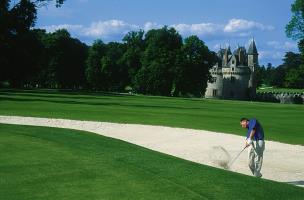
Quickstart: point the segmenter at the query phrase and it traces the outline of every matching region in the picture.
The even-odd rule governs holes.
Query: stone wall
[[[303,104],[304,100],[304,93],[291,93],[267,92],[258,92],[256,95],[256,101],[273,102],[288,104]]]

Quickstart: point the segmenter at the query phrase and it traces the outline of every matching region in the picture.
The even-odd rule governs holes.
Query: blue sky
[[[38,12],[38,19],[36,23],[36,28],[45,28],[47,31],[52,32],[61,28],[65,28],[75,37],[88,44],[92,44],[95,39],[101,39],[105,42],[114,41],[121,41],[122,37],[128,32],[142,29],[146,31],[155,28],[160,28],[166,25],[173,27],[185,38],[190,35],[197,35],[212,51],[218,51],[220,47],[224,47],[230,45],[233,51],[238,45],[248,47],[249,41],[254,37],[258,49],[260,65],[265,65],[269,62],[276,66],[282,63],[282,59],[287,51],[297,52],[297,42],[286,37],[285,28],[291,17],[290,7],[294,0],[186,0],[88,0],[67,0],[62,7],[57,8],[52,4],[40,8]]]

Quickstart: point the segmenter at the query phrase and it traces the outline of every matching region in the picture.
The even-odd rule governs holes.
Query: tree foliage
[[[126,50],[123,55],[120,61],[120,62],[124,64],[128,71],[128,78],[130,81],[129,85],[134,84],[135,82],[135,76],[137,73],[141,66],[141,60],[145,47],[144,35],[144,31],[140,30],[141,31],[132,31],[126,34],[123,40],[126,46]]]
[[[278,87],[297,88],[303,88],[304,84],[303,79],[304,76],[303,71],[303,59],[301,54],[297,53],[290,52],[286,52],[286,53],[283,60],[284,61],[282,65],[276,67],[272,67],[270,63],[266,68],[263,66],[258,68],[257,72],[258,82],[258,87],[262,84],[264,84]]]
[[[298,69],[292,69],[288,71],[286,75],[285,82],[286,87],[291,88],[304,88],[304,64],[300,65]]]
[[[295,0],[295,2],[291,5],[292,17],[290,21],[286,26],[286,32],[287,36],[299,41],[298,42],[298,46],[300,53],[300,54],[289,52],[286,53],[284,60],[284,64],[286,71],[286,75],[284,79],[284,85],[287,87],[299,88],[303,88],[304,86],[304,76],[303,72],[304,58],[304,0]]]
[[[100,40],[95,40],[93,44],[89,49],[88,56],[86,62],[86,78],[88,83],[91,88],[95,90],[98,89],[102,89],[103,82],[102,78],[101,67],[101,59],[105,54],[105,44]]]
[[[303,39],[304,37],[304,0],[295,0],[295,2],[291,5],[292,17],[288,24],[287,24],[285,29],[287,36],[292,38],[295,39]]]
[[[175,96],[190,94],[197,96],[203,96],[205,92],[207,85],[208,80],[210,80],[211,76],[209,72],[210,68],[216,63],[216,55],[210,51],[207,46],[205,46],[204,42],[200,40],[197,36],[191,36],[186,38],[183,45],[181,49],[180,58],[178,63],[176,66],[175,84],[175,88],[174,92]]]
[[[5,0],[0,2],[0,53],[0,83],[5,81],[14,87],[35,87],[60,88],[81,88],[85,87],[89,89],[109,91],[123,91],[127,87],[132,88],[134,92],[156,95],[184,95],[188,94],[200,96],[205,92],[209,75],[209,70],[214,62],[214,55],[197,36],[191,36],[183,41],[181,35],[173,28],[166,27],[151,30],[146,33],[141,30],[127,33],[121,42],[112,42],[105,44],[101,40],[97,40],[89,47],[70,35],[67,30],[58,30],[52,33],[48,33],[44,30],[33,28],[35,24],[39,7],[48,3],[52,0],[23,0],[15,1]],[[65,0],[55,0],[57,7],[61,6]]]
[[[14,1],[6,0],[0,0],[0,52],[0,81],[8,81],[12,87],[20,87],[28,83],[38,71],[41,53],[42,46],[36,35],[35,31],[31,30],[35,23],[37,16],[37,12],[38,4],[45,2],[46,3],[51,0],[39,0],[35,1],[25,0]],[[56,1],[58,7],[65,1],[63,0]]]
[[[117,42],[111,42],[106,45],[106,52],[104,56],[101,60],[101,73],[104,80],[103,81],[103,90],[110,91],[123,91],[125,86],[129,84],[128,73],[128,71],[126,66],[122,61],[121,63],[121,59],[125,51],[125,45]]]
[[[174,77],[174,69],[176,62],[176,57],[182,45],[182,40],[181,36],[177,33],[175,29],[171,28],[169,30],[166,26],[160,29],[154,29],[147,32],[145,36],[145,43],[146,47],[142,59],[142,66],[136,75],[135,80],[135,90],[143,94],[162,95],[168,96],[172,94],[171,93]]]

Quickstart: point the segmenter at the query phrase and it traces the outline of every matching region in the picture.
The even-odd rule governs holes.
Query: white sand
[[[215,146],[220,146],[227,150],[232,159],[240,152],[244,145],[244,137],[234,135],[208,131],[157,126],[130,124],[124,124],[101,122],[84,121],[60,119],[39,118],[29,117],[5,116],[0,116],[0,123],[29,125],[40,126],[67,128],[87,131],[122,140],[141,146],[160,152],[172,155],[181,158],[199,163],[216,167],[220,167],[218,163],[213,161],[212,154]],[[278,142],[266,141],[266,149],[264,153],[264,161],[262,169],[263,178],[283,182],[304,186],[304,146],[284,144]],[[251,175],[247,165],[247,151],[244,151],[231,167],[230,170],[244,174]]]

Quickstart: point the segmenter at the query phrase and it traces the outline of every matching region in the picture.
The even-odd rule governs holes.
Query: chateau
[[[247,53],[245,47],[238,47],[232,54],[229,46],[227,49],[220,49],[217,55],[218,57],[218,63],[211,68],[210,72],[212,76],[212,81],[208,83],[205,95],[206,98],[234,99],[251,99],[255,97],[256,93],[256,86],[254,73],[255,69],[258,65],[258,52],[254,40],[252,40],[249,47]]]

